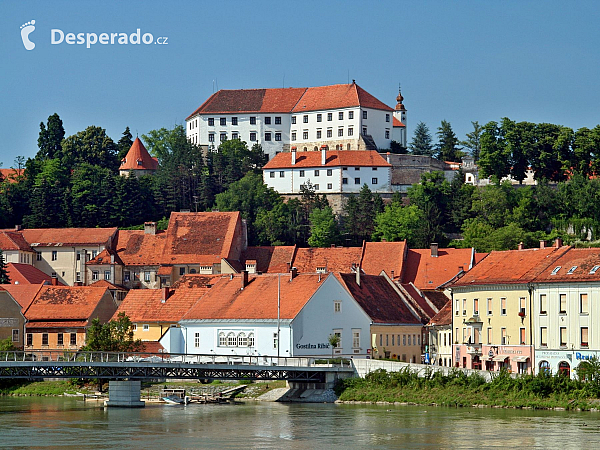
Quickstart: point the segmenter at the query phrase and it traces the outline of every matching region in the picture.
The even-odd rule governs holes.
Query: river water
[[[98,404],[71,398],[4,398],[0,399],[0,448],[118,448],[122,449],[219,448],[359,449],[410,448],[472,448],[493,447],[516,448],[600,448],[600,412],[533,411],[521,410],[369,405],[249,403],[232,405],[196,405],[180,406],[150,405],[141,409],[104,408]]]

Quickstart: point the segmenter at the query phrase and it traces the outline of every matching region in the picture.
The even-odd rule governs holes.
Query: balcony
[[[482,355],[482,345],[480,344],[474,343],[476,344],[471,343],[467,343],[467,351],[466,349],[467,354],[474,355]]]

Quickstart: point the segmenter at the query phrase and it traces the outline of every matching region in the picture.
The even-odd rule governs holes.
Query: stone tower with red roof
[[[158,167],[158,160],[150,155],[140,139],[136,137],[136,138],[126,156],[121,160],[121,164],[119,170],[119,175],[127,177],[131,174],[133,174],[138,177],[144,175],[150,175],[154,174]]]

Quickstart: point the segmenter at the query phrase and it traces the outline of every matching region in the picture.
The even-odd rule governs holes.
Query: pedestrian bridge
[[[304,383],[332,383],[339,378],[353,377],[356,371],[350,363],[330,364],[326,361],[303,357],[253,356],[234,355],[230,356],[155,353],[81,352],[43,350],[41,351],[16,351],[0,352],[0,379],[17,379],[38,380],[46,378],[76,378],[122,380],[190,379],[201,380],[282,380]]]

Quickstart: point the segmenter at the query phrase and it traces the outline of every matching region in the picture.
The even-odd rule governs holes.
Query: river
[[[521,410],[369,405],[248,403],[232,405],[197,405],[179,406],[151,405],[141,409],[104,408],[96,403],[82,401],[75,398],[20,398],[2,397],[0,401],[0,448],[118,448],[122,449],[155,448],[220,448],[358,449],[411,448],[473,448],[492,447],[515,448],[600,448],[600,412],[535,411]]]

